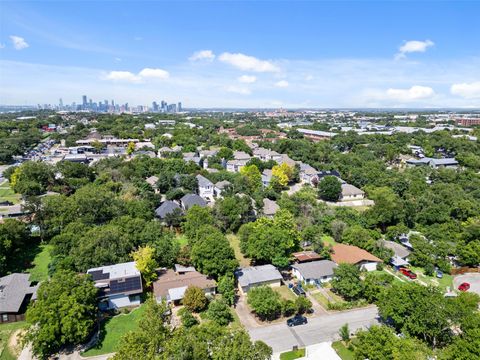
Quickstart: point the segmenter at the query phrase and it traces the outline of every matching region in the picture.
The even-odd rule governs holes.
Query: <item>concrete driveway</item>
[[[470,289],[467,291],[476,293],[480,295],[480,273],[467,273],[465,274],[456,276],[453,281],[455,291],[456,290],[457,290],[459,285],[464,282],[466,282],[470,284]]]
[[[247,329],[253,340],[261,340],[271,346],[274,353],[291,350],[294,345],[301,347],[312,345],[317,343],[339,339],[338,330],[347,322],[352,333],[361,328],[367,328],[377,323],[378,312],[376,306],[371,307],[323,315],[309,319],[307,324],[289,328],[285,323]]]

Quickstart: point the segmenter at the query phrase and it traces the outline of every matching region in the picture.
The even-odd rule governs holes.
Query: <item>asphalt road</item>
[[[272,347],[274,353],[289,350],[295,345],[302,347],[326,341],[331,341],[339,339],[338,330],[347,322],[351,332],[355,332],[357,329],[366,328],[377,323],[378,312],[376,307],[370,307],[344,312],[324,315],[313,318],[309,318],[308,324],[289,328],[285,323],[251,329],[248,330],[253,340],[261,340]]]

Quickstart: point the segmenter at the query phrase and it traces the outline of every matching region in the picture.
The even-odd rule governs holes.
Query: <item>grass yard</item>
[[[48,279],[48,266],[51,261],[51,255],[52,245],[40,245],[40,252],[36,254],[36,255],[32,263],[34,267],[28,270],[30,274],[30,281],[43,281]]]
[[[229,240],[230,244],[234,250],[235,256],[236,258],[239,262],[241,267],[251,266],[250,265],[250,261],[249,259],[244,257],[240,249],[240,240],[237,236],[233,234],[229,234],[228,236],[227,234],[227,239]]]
[[[325,245],[329,245],[332,246],[336,244],[336,242],[334,238],[330,236],[326,235],[324,235],[323,237],[322,235],[322,240]]]
[[[297,349],[299,350],[294,350],[286,352],[280,354],[280,360],[292,360],[300,358],[305,356],[305,349]]]
[[[391,276],[393,276],[393,282],[396,283],[401,283],[402,281],[398,278],[388,272],[384,270],[378,271],[380,270],[376,270],[368,272],[368,274],[379,275],[383,274],[387,274]],[[400,275],[402,274],[397,274],[397,276]],[[393,270],[392,271],[393,273]]]
[[[16,194],[11,188],[8,182],[9,181],[4,181],[4,182],[0,184],[0,201],[9,201],[15,204],[19,203],[21,199],[21,195],[20,194]]]
[[[436,286],[440,286],[443,291],[445,291],[447,287],[453,288],[453,276],[449,274],[444,273],[442,278],[440,279],[435,276],[431,277],[424,274],[424,268],[414,267],[410,266],[411,270],[417,274],[417,279],[426,283],[429,284]]]
[[[180,247],[183,247],[188,244],[188,240],[184,234],[180,234],[176,236],[176,240]]]
[[[27,322],[22,321],[18,322],[6,324],[0,324],[0,360],[14,360],[17,358],[17,354],[14,353],[16,349],[11,349],[7,346],[10,338],[14,332],[25,327]]]
[[[354,360],[354,353],[346,347],[342,341],[337,341],[332,343],[332,347],[337,353],[339,357],[343,360]]]
[[[139,308],[135,309],[128,314],[121,314],[113,317],[104,322],[101,326],[101,330],[100,341],[94,346],[82,354],[82,356],[93,356],[111,353],[116,351],[121,337],[130,331],[135,330],[141,317],[145,310],[145,306],[140,306]]]
[[[282,298],[286,300],[290,300],[295,301],[296,297],[294,293],[286,286],[282,286],[278,287],[273,287],[272,289],[278,293],[279,293]]]
[[[319,291],[311,293],[310,293],[319,304],[326,309],[328,309],[328,304],[330,303],[335,304],[340,303],[344,303],[345,301],[339,296],[335,294],[325,287],[324,289],[330,297],[330,299],[326,297],[323,293]]]

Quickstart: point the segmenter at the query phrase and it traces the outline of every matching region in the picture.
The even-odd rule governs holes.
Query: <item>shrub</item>
[[[194,286],[189,286],[186,291],[183,299],[183,303],[187,309],[193,312],[199,312],[205,309],[207,305],[208,301],[202,289]]]
[[[267,286],[263,286],[259,287],[252,288],[248,293],[247,298],[247,302],[260,319],[265,320],[272,320],[278,317],[281,312],[282,308],[280,300],[280,295],[271,288]]]
[[[211,320],[222,326],[228,325],[233,319],[231,311],[225,300],[219,299],[220,300],[215,300],[210,303],[208,307],[207,313],[207,317]]]

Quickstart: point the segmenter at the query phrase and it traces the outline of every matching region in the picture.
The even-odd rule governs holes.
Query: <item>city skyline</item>
[[[0,30],[0,103],[11,105],[50,103],[61,96],[65,103],[76,101],[78,94],[90,93],[92,98],[103,99],[105,94],[121,103],[150,104],[158,98],[173,103],[180,99],[193,108],[478,108],[480,104],[480,29],[476,24],[476,15],[480,10],[480,5],[472,2],[444,2],[368,2],[228,3],[192,2],[170,3],[88,3],[80,2],[54,3],[2,2],[2,26]]]

